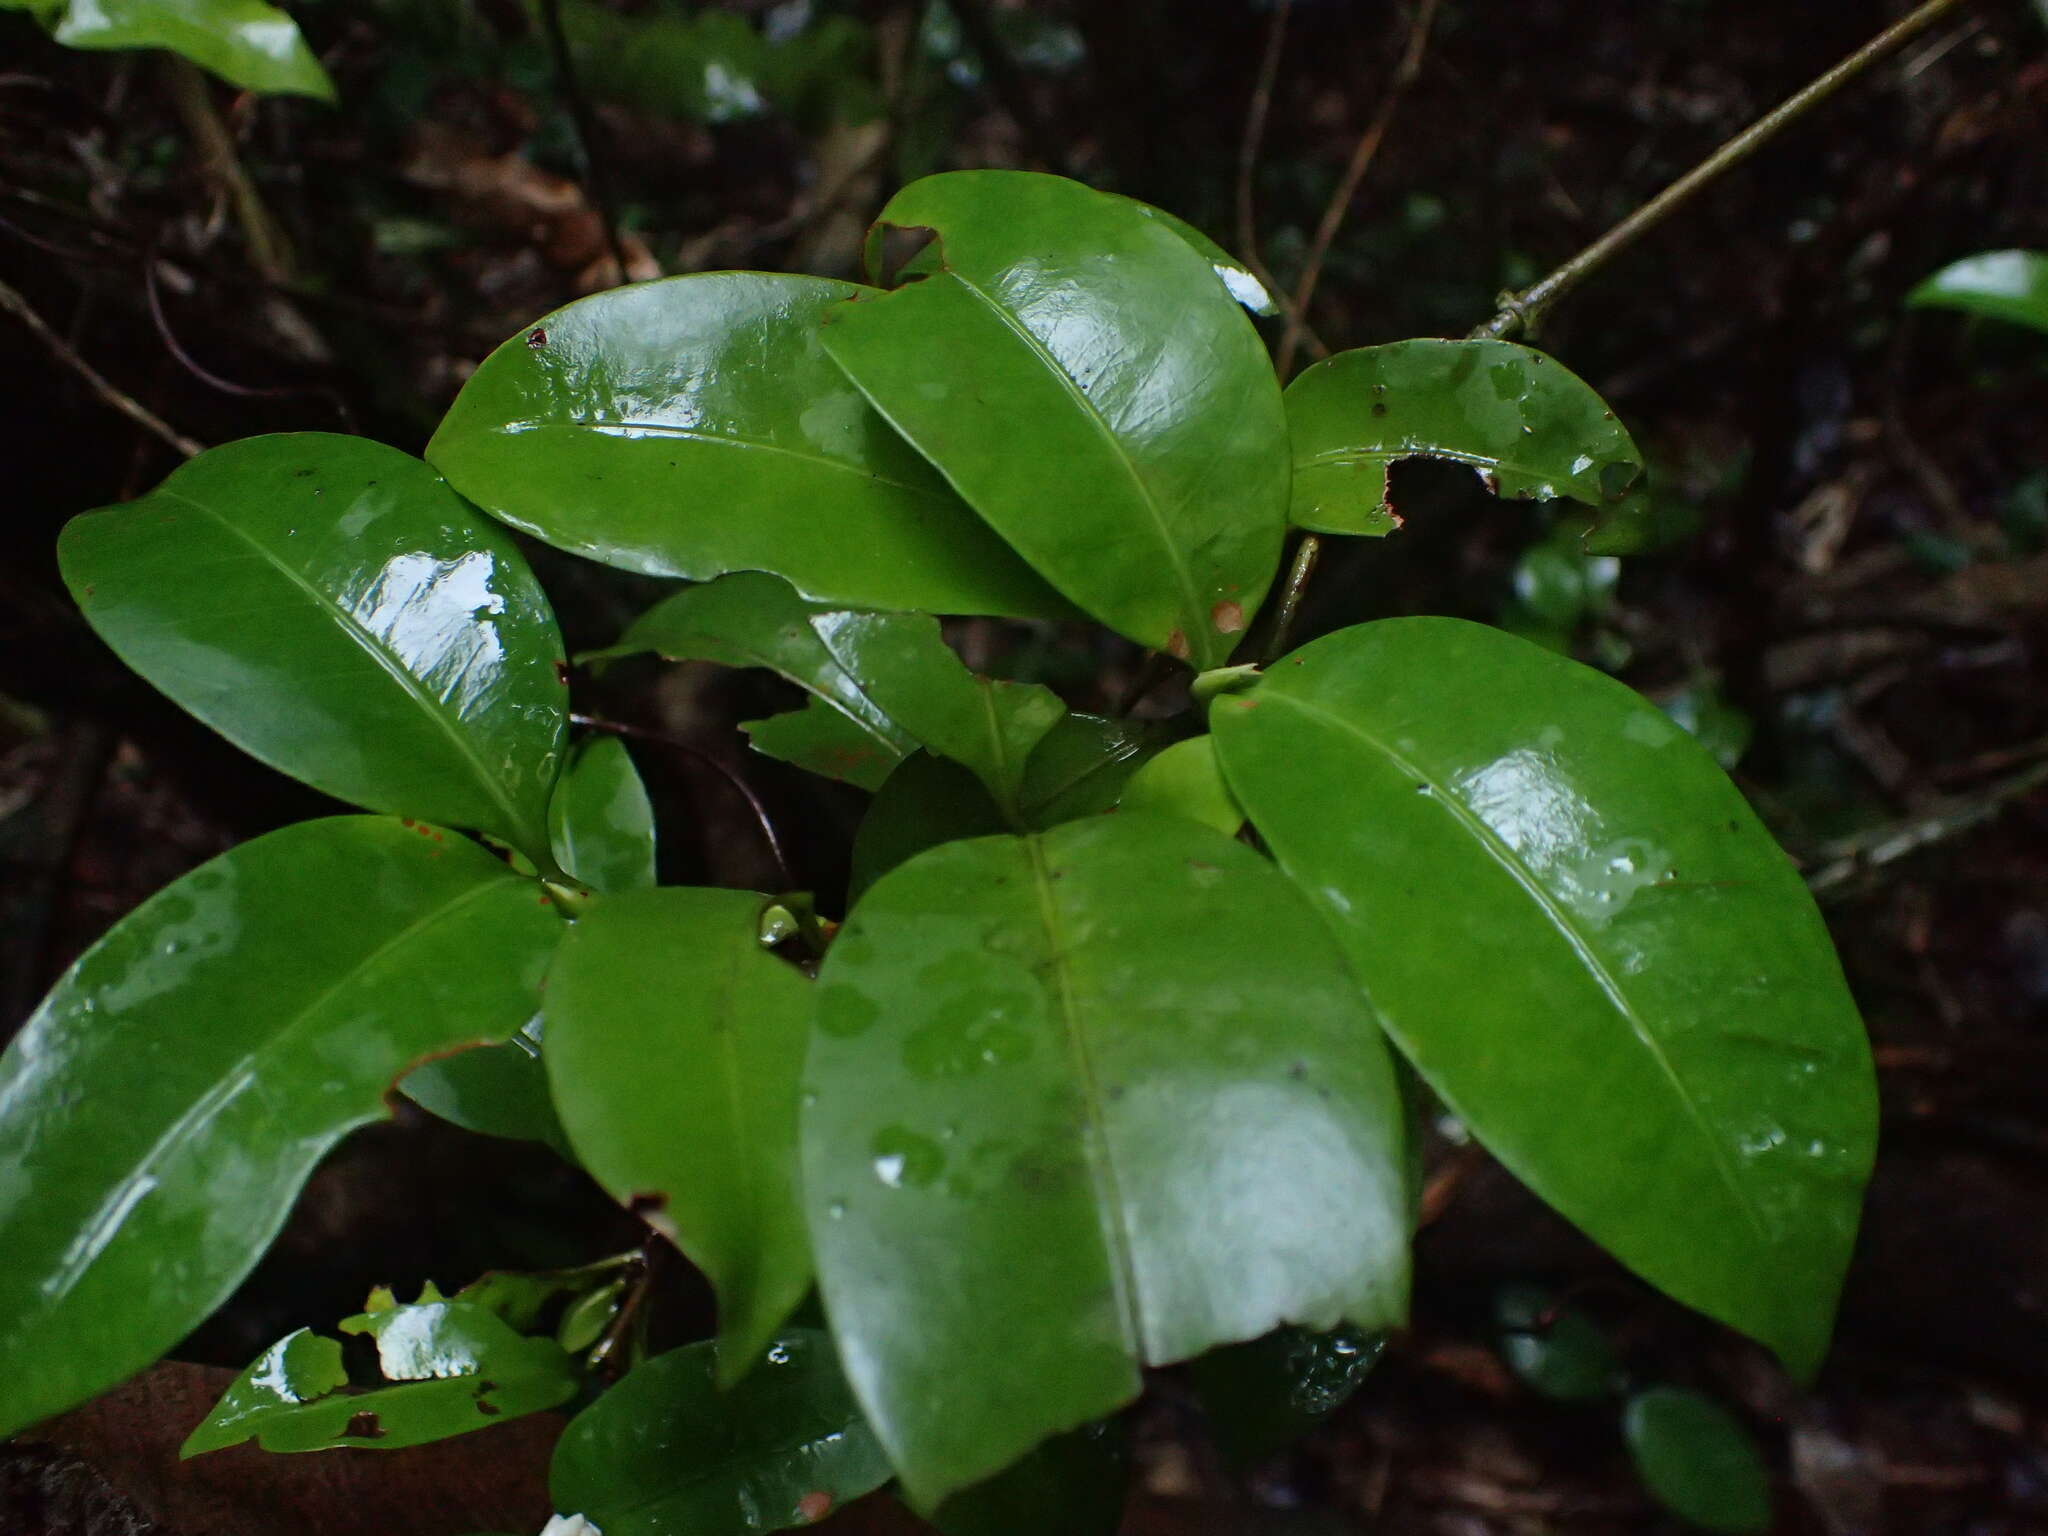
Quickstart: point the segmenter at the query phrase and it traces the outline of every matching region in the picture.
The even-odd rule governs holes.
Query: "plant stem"
[[[1304,535],[1297,549],[1284,589],[1281,605],[1276,615],[1265,649],[1264,660],[1268,665],[1284,653],[1293,624],[1318,560],[1321,546],[1319,536],[1311,532]]]
[[[581,87],[561,16],[560,0],[541,0],[538,8],[553,62],[557,88],[569,110],[589,186],[591,200],[597,212],[608,251],[617,269],[617,284],[623,286],[631,281],[617,222],[616,205],[605,160],[600,151],[600,125]]]
[[[1533,326],[1542,314],[1593,272],[1661,222],[1706,185],[1752,156],[1758,149],[1888,55],[1970,0],[1929,0],[1716,150],[1713,154],[1546,277],[1522,291],[1501,296],[1499,313],[1469,334],[1474,338],[1505,338]]]
[[[292,255],[289,240],[268,210],[237,153],[234,138],[215,110],[207,78],[195,65],[175,54],[162,54],[159,59],[177,111],[198,149],[206,174],[231,201],[246,244],[251,265],[267,283],[282,284],[291,277]]]

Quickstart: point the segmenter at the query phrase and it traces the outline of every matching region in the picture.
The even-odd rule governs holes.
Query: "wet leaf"
[[[853,907],[876,880],[920,853],[948,842],[1009,831],[1006,818],[977,778],[958,765],[919,751],[903,762],[877,792],[857,830],[852,848],[848,906]]]
[[[1024,824],[1038,830],[1111,809],[1117,804],[1130,777],[1161,751],[1168,738],[1164,727],[1081,713],[1068,713],[1039,742],[1028,761],[1021,796]]]
[[[547,857],[546,809],[567,732],[562,645],[547,600],[509,537],[463,503],[419,460],[362,438],[300,432],[247,439],[201,454],[142,499],[73,518],[58,541],[64,577],[89,622],[123,660],[187,710],[255,757],[334,796],[378,810],[487,832],[539,859]]]
[[[574,1395],[580,1383],[569,1357],[553,1340],[522,1337],[490,1310],[433,1296],[415,1304],[386,1306],[342,1321],[341,1332],[374,1337],[385,1385],[348,1391],[340,1343],[302,1328],[266,1351],[235,1381],[210,1416],[192,1432],[180,1452],[186,1458],[256,1439],[267,1452],[303,1452],[341,1448],[397,1450],[463,1434],[558,1405]]]
[[[811,985],[802,973],[761,947],[757,930],[765,897],[743,891],[669,888],[610,896],[592,905],[565,940],[548,982],[546,1062],[558,1112],[581,1162],[607,1191],[666,1235],[710,1278],[718,1294],[725,1385],[749,1367],[810,1286],[810,1261],[794,1187],[797,1085],[812,1005]]]
[[[603,894],[655,885],[655,822],[650,800],[625,745],[615,737],[598,735],[581,742],[571,753],[548,810],[551,840],[558,863],[579,882]]]
[[[1066,617],[1072,610],[1003,545],[846,382],[819,347],[820,314],[864,290],[843,282],[785,274],[713,273],[636,284],[579,301],[549,315],[496,350],[468,381],[427,448],[428,459],[466,496],[515,527],[573,553],[646,574],[703,580],[741,570],[774,571],[814,601],[949,613]]]
[[[541,1057],[541,1025],[537,1015],[511,1040],[501,1045],[484,1045],[427,1061],[406,1074],[398,1085],[407,1096],[429,1112],[460,1127],[480,1134],[545,1143],[566,1156],[573,1156],[554,1110]]]
[[[802,1117],[803,1190],[822,1291],[855,1391],[912,1497],[923,1508],[1000,1471],[1048,1436],[1107,1415],[1137,1395],[1140,1364],[1167,1364],[1289,1322],[1383,1326],[1403,1315],[1407,1283],[1407,1222],[1399,1094],[1369,1010],[1303,901],[1270,865],[1239,843],[1188,821],[1146,814],[1087,818],[1040,834],[950,843],[921,854],[875,883],[841,932],[821,970]]]
[[[1570,498],[1603,510],[1618,500],[1640,476],[1644,462],[1632,439],[1593,390],[1552,358],[1530,348],[1502,341],[1420,339],[1347,351],[1311,366],[1289,384],[1285,397],[1294,458],[1292,521],[1304,528],[1332,534],[1386,535],[1401,524],[1387,499],[1388,466],[1405,458],[1430,457],[1471,465],[1494,493],[1512,500]]]
[[[534,884],[455,835],[380,818],[344,817],[298,824],[241,846],[176,881],[120,922],[63,977],[0,1062],[0,1355],[0,1436],[70,1406],[149,1364],[215,1309],[261,1256],[314,1163],[351,1128],[383,1117],[390,1083],[420,1058],[480,1041],[508,1039],[536,1009],[539,983],[562,927]]]
[[[1643,1483],[1662,1504],[1691,1523],[1709,1531],[1749,1536],[1772,1528],[1772,1502],[1768,1475],[1756,1444],[1739,1421],[1719,1404],[1697,1393],[1667,1386],[1644,1392],[1630,1401],[1623,1416],[1624,1434]]]
[[[1171,745],[1145,763],[1128,781],[1119,805],[1126,812],[1154,811],[1195,821],[1232,836],[1244,822],[1244,813],[1225,783],[1210,738],[1202,735]]]
[[[1286,431],[1272,369],[1256,331],[1185,237],[1130,202],[1060,178],[1008,170],[933,175],[903,190],[883,209],[871,241],[871,268],[886,229],[932,229],[936,237],[901,288],[833,306],[825,313],[824,346],[849,377],[1025,559],[1083,609],[1130,638],[1208,667],[1225,657],[1261,602],[1279,560],[1287,485]]]
[[[2021,325],[2048,333],[2048,251],[2006,250],[1978,254],[1953,263],[1924,280],[1908,295],[1907,304],[1915,308],[1944,308]]]
[[[1055,1530],[1062,1536],[1117,1536],[1126,1500],[1129,1460],[1129,1435],[1122,1418],[1086,1426],[1044,1442],[992,1479],[952,1495],[931,1515],[931,1523],[946,1536],[1042,1536]]]
[[[1030,753],[1066,713],[1064,704],[1043,687],[990,680],[973,675],[945,643],[936,620],[922,615],[849,612],[806,602],[781,580],[764,574],[744,573],[675,594],[636,620],[619,642],[593,660],[652,650],[671,660],[693,659],[771,668],[807,690],[845,722],[828,728],[812,710],[749,725],[755,746],[866,787],[877,787],[917,743],[968,767],[1012,818],[1021,814],[1020,799]]]
[[[1809,1375],[1823,1354],[1873,1152],[1876,1104],[1868,1044],[1820,917],[1796,871],[1715,763],[1662,712],[1619,683],[1523,641],[1464,621],[1416,618],[1361,625],[1313,643],[1271,668],[1255,692],[1216,701],[1211,722],[1226,777],[1280,863],[1320,905],[1394,1038],[1447,1105],[1524,1182],[1653,1285],[1774,1347],[1796,1374]]]
[[[237,87],[262,92],[308,96],[332,102],[335,98],[334,86],[289,15],[261,0],[73,0],[54,34],[59,42],[81,49],[165,48],[182,55]]]
[[[1258,1461],[1297,1441],[1352,1397],[1378,1362],[1385,1349],[1385,1335],[1347,1327],[1320,1333],[1288,1326],[1256,1340],[1212,1350],[1191,1364],[1188,1374],[1221,1449],[1239,1467]]]
[[[1231,297],[1255,315],[1269,319],[1280,314],[1279,308],[1262,281],[1245,262],[1231,255],[1202,231],[1168,211],[1140,201],[1113,194],[1152,220],[1171,230],[1207,261]]]
[[[1560,1401],[1585,1401],[1615,1395],[1624,1378],[1606,1333],[1580,1310],[1560,1304],[1552,1293],[1535,1287],[1517,1286],[1505,1288],[1495,1302],[1502,1356],[1516,1376],[1535,1391]]]
[[[890,1468],[847,1388],[828,1335],[794,1328],[774,1340],[761,1364],[730,1390],[720,1391],[716,1346],[706,1343],[671,1351],[642,1364],[573,1421],[557,1445],[549,1483],[558,1508],[583,1514],[607,1536],[734,1536],[806,1525],[888,1481]]]

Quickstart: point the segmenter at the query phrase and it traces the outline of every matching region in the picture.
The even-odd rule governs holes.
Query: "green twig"
[[[1553,272],[1520,292],[1502,295],[1498,314],[1470,334],[1475,338],[1505,338],[1533,326],[1538,318],[1585,278],[1661,222],[1706,185],[1744,162],[1777,134],[1805,116],[1867,70],[1970,0],[1929,0],[1716,150],[1713,154]]]
[[[1276,614],[1265,648],[1264,660],[1268,665],[1284,653],[1293,624],[1318,561],[1321,547],[1319,536],[1314,533],[1305,533],[1298,547],[1283,591],[1281,604]]]

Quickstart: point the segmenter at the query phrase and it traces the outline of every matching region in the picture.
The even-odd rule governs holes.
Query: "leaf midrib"
[[[1657,1067],[1707,1147],[1711,1161],[1752,1230],[1768,1245],[1776,1239],[1728,1159],[1727,1154],[1666,1052],[1574,916],[1543,885],[1519,854],[1434,775],[1350,720],[1295,695],[1275,691],[1264,696],[1266,704],[1280,703],[1358,740],[1414,782],[1429,784],[1431,801],[1440,805],[1528,896],[1583,965]]]
[[[440,728],[459,758],[466,762],[480,787],[506,817],[502,831],[524,837],[532,831],[502,786],[490,772],[471,741],[402,661],[353,615],[279,557],[271,548],[210,506],[166,487],[158,493],[203,514],[259,555],[264,562],[304,594],[385,671],[418,708]]]

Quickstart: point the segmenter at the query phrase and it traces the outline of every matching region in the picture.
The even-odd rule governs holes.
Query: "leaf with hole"
[[[1168,1364],[1282,1324],[1388,1326],[1406,1309],[1408,1231],[1400,1098],[1374,1019],[1305,901],[1248,847],[1194,823],[1152,814],[1081,819],[1041,834],[950,843],[923,853],[876,882],[839,934],[821,970],[801,1119],[802,1185],[823,1296],[854,1388],[912,1497],[923,1509],[1000,1471],[1046,1437],[1107,1415],[1137,1395],[1141,1364]]]
[[[73,518],[58,541],[63,576],[89,622],[122,659],[180,705],[252,755],[324,792],[369,808],[490,833],[538,860],[548,857],[546,810],[566,738],[566,664],[549,603],[508,535],[477,514],[419,460],[362,438],[299,432],[243,440],[201,454],[142,499]]]
[[[1286,501],[1287,435],[1273,370],[1251,322],[1184,237],[1130,202],[1056,177],[1013,171],[969,171],[929,177],[898,193],[882,210],[870,243],[871,268],[887,230],[931,230],[934,241],[893,292],[860,294],[825,311],[824,347],[859,388],[1021,555],[1080,607],[1133,640],[1208,667],[1225,658],[1262,600],[1278,565]]]
[[[849,283],[787,274],[711,273],[638,284],[586,298],[547,316],[488,357],[465,386],[429,444],[427,457],[458,490],[496,517],[557,547],[628,570],[701,581],[743,569],[775,572],[812,600],[843,605],[1023,617],[1068,617],[1072,610],[1002,543],[862,398],[821,352],[820,316],[864,291]]]
[[[1519,500],[1567,497],[1603,511],[1619,501],[1641,476],[1644,459],[1627,431],[1592,389],[1558,362],[1535,349],[1504,341],[1419,339],[1345,351],[1303,370],[1284,393],[1294,462],[1292,520],[1298,526],[1322,533],[1382,536],[1401,526],[1388,497],[1388,469],[1403,458],[1429,457],[1470,465],[1495,495]]]
[[[1876,1102],[1868,1044],[1819,915],[1797,872],[1713,760],[1662,712],[1618,682],[1509,635],[1453,619],[1385,620],[1324,637],[1270,668],[1254,692],[1218,699],[1210,719],[1226,778],[1281,865],[1319,904],[1391,1034],[1445,1103],[1525,1183],[1653,1285],[1772,1346],[1796,1374],[1809,1376],[1823,1354],[1873,1152]]]
[[[891,1475],[887,1460],[861,1416],[825,1333],[792,1328],[773,1340],[762,1363],[730,1390],[717,1385],[731,1374],[717,1364],[717,1346],[706,1342],[661,1354],[639,1366],[572,1422],[556,1446],[549,1487],[557,1508],[581,1514],[607,1536],[736,1536],[803,1526],[885,1483]]]
[[[759,924],[766,897],[742,891],[668,888],[609,896],[593,904],[574,925],[550,974],[546,999],[546,1065],[558,1113],[580,1160],[603,1187],[668,1237],[711,1279],[719,1297],[722,1386],[747,1369],[810,1287],[810,1260],[794,1184],[797,1086],[813,1000],[809,979],[760,945]]]
[[[175,882],[121,921],[65,974],[0,1060],[0,1356],[0,1436],[68,1407],[151,1363],[223,1302],[275,1236],[313,1164],[350,1129],[383,1117],[392,1081],[422,1057],[512,1036],[537,1008],[539,985],[563,926],[536,885],[453,833],[381,818],[345,817],[302,823],[240,846]]]

